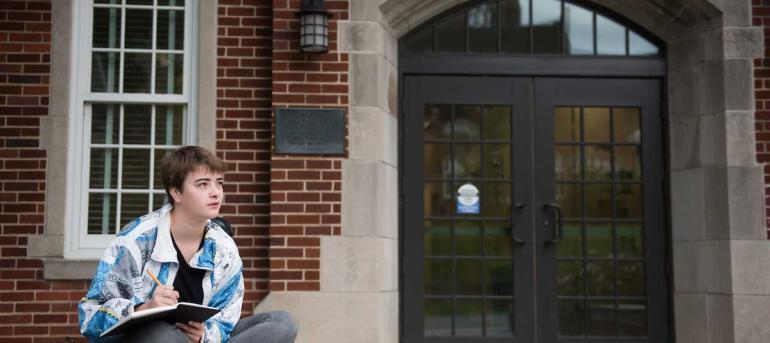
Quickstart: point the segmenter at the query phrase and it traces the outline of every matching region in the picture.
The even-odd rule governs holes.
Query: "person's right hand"
[[[158,285],[155,289],[149,301],[139,306],[134,310],[138,311],[164,306],[173,305],[178,302],[179,294],[171,285]]]

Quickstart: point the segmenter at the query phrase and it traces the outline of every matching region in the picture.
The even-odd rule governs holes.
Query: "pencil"
[[[147,270],[148,275],[159,285],[163,285],[151,271]]]

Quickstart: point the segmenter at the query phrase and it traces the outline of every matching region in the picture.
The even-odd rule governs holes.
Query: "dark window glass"
[[[532,22],[533,28],[533,33],[534,53],[557,54],[562,53],[562,41],[561,8],[562,2],[558,0],[538,0],[533,2],[533,18]]]
[[[501,48],[502,52],[511,53],[530,53],[530,11],[529,0],[503,0],[500,2]]]
[[[407,50],[411,52],[432,52],[433,50],[434,31],[433,26],[429,28],[424,30],[413,35],[413,36],[406,40],[405,45]]]
[[[449,52],[466,52],[466,26],[465,13],[464,12],[455,15],[441,22],[436,25],[436,51]]]
[[[629,55],[638,56],[654,56],[659,54],[659,49],[653,44],[636,33],[631,31],[629,33]]]
[[[468,12],[467,23],[469,31],[469,50],[472,52],[498,52],[498,32],[497,5],[494,3],[487,3],[473,8]]]
[[[121,10],[117,8],[94,8],[93,19],[93,47],[104,48],[119,48],[120,40],[121,16]]]
[[[564,12],[565,45],[567,49],[567,53],[575,55],[590,55],[594,53],[593,22],[593,13],[590,11],[581,7],[565,3]]]
[[[623,26],[612,20],[600,15],[596,15],[597,37],[597,54],[602,55],[626,55],[626,30]]]

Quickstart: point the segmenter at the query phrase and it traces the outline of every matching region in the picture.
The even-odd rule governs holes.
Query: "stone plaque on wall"
[[[345,125],[344,110],[338,109],[276,108],[275,135],[276,153],[293,154],[344,154]]]

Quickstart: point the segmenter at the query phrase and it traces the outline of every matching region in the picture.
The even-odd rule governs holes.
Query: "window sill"
[[[47,280],[89,280],[93,277],[99,262],[99,258],[63,258],[63,236],[54,235],[30,236],[28,243],[28,257],[33,258],[39,258],[43,263],[43,277]]]

